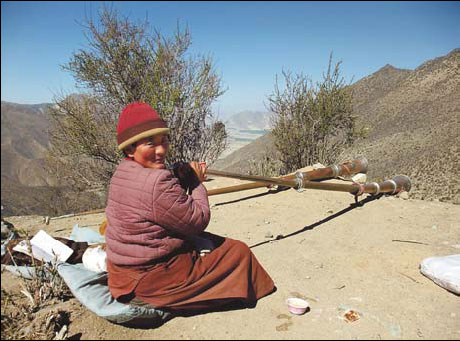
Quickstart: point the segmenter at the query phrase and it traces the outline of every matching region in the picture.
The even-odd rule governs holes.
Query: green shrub
[[[282,173],[288,173],[305,166],[319,162],[326,165],[334,163],[342,150],[351,145],[357,136],[355,129],[355,117],[353,113],[351,90],[345,83],[340,74],[340,61],[332,69],[332,55],[330,56],[327,73],[323,75],[323,80],[315,84],[306,76],[302,74],[293,74],[288,71],[283,71],[284,86],[281,90],[277,79],[274,91],[269,97],[269,107],[272,114],[271,118],[272,132],[275,142],[275,147],[282,163]]]
[[[225,148],[227,135],[224,124],[215,118],[211,110],[211,104],[222,94],[221,79],[215,71],[211,58],[203,56],[191,56],[187,52],[191,44],[191,36],[188,30],[177,30],[171,39],[156,31],[150,32],[147,21],[135,25],[126,18],[120,19],[116,11],[104,8],[97,24],[90,18],[86,24],[89,47],[75,52],[63,69],[70,72],[76,81],[78,87],[84,89],[84,93],[69,96],[61,95],[56,98],[55,105],[50,111],[51,164],[60,176],[62,186],[68,186],[80,190],[105,190],[116,166],[123,155],[117,150],[116,131],[118,117],[124,106],[135,101],[146,102],[155,108],[171,129],[169,162],[198,160],[212,164]]]

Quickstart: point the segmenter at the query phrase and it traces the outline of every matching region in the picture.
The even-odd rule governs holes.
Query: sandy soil
[[[385,197],[367,202],[363,207],[352,207],[353,197],[345,193],[308,190],[298,194],[294,189],[271,194],[264,188],[253,190],[210,197],[212,208],[212,220],[207,231],[246,242],[275,281],[277,288],[275,293],[259,301],[255,308],[211,313],[173,319],[157,329],[136,329],[115,325],[93,314],[74,299],[61,303],[61,307],[71,312],[69,335],[75,339],[312,339],[460,339],[460,297],[445,290],[420,273],[419,264],[426,257],[460,254],[460,206],[438,202]],[[104,218],[103,214],[53,220],[45,226],[42,217],[11,217],[7,219],[18,228],[25,228],[32,233],[43,228],[53,236],[69,236],[74,223],[96,229]],[[304,297],[310,304],[310,311],[298,317],[289,313],[285,300],[290,296]],[[209,189],[241,183],[237,180],[217,178],[205,183]],[[17,279],[5,271],[2,275],[2,287],[8,290],[17,285]],[[349,309],[356,311],[360,317],[356,322],[346,322],[343,314]]]

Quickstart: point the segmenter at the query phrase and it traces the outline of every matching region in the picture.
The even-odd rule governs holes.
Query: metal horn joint
[[[332,173],[333,177],[336,178],[340,175],[340,170],[338,165],[334,164],[335,165],[330,166]]]
[[[298,171],[295,174],[296,185],[295,190],[296,188],[297,192],[303,192],[304,190],[303,186],[304,178],[304,174],[302,172]]]

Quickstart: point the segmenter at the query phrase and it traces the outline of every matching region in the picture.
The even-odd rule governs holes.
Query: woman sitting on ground
[[[242,303],[246,306],[254,306],[257,300],[275,291],[273,281],[257,260],[247,245],[242,242],[204,232],[210,220],[210,211],[206,188],[202,184],[206,172],[195,162],[183,164],[174,172],[166,168],[165,162],[169,146],[169,127],[148,104],[137,102],[128,105],[121,113],[117,130],[119,149],[124,151],[126,157],[118,166],[111,180],[106,211],[108,225],[106,233],[107,249],[107,264],[110,291],[117,300],[139,304],[146,304],[173,312],[183,312],[201,309],[214,309],[232,302]],[[193,239],[212,241],[213,247],[211,252],[199,254]]]

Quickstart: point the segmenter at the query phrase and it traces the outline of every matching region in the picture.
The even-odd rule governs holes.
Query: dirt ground
[[[369,201],[361,207],[352,207],[353,197],[345,193],[309,190],[299,193],[294,190],[271,193],[265,188],[209,197],[213,216],[207,231],[246,242],[273,279],[277,287],[276,292],[260,300],[255,308],[211,313],[187,317],[176,317],[157,329],[134,329],[113,324],[91,313],[75,299],[60,304],[61,308],[68,310],[71,314],[68,335],[74,339],[282,339],[460,339],[460,297],[440,287],[420,273],[419,264],[426,257],[460,254],[460,206],[446,203],[387,197]],[[104,218],[103,214],[52,220],[48,226],[43,223],[43,217],[10,217],[6,219],[18,227],[34,232],[43,229],[53,236],[69,236],[73,226],[97,228]],[[290,314],[285,302],[291,296],[302,297],[310,303],[310,311],[300,316]],[[237,180],[216,178],[206,182],[206,187],[213,188],[242,183]],[[9,290],[17,286],[17,278],[5,271],[2,275],[2,289]],[[348,323],[343,316],[349,308],[359,313],[359,319]]]

